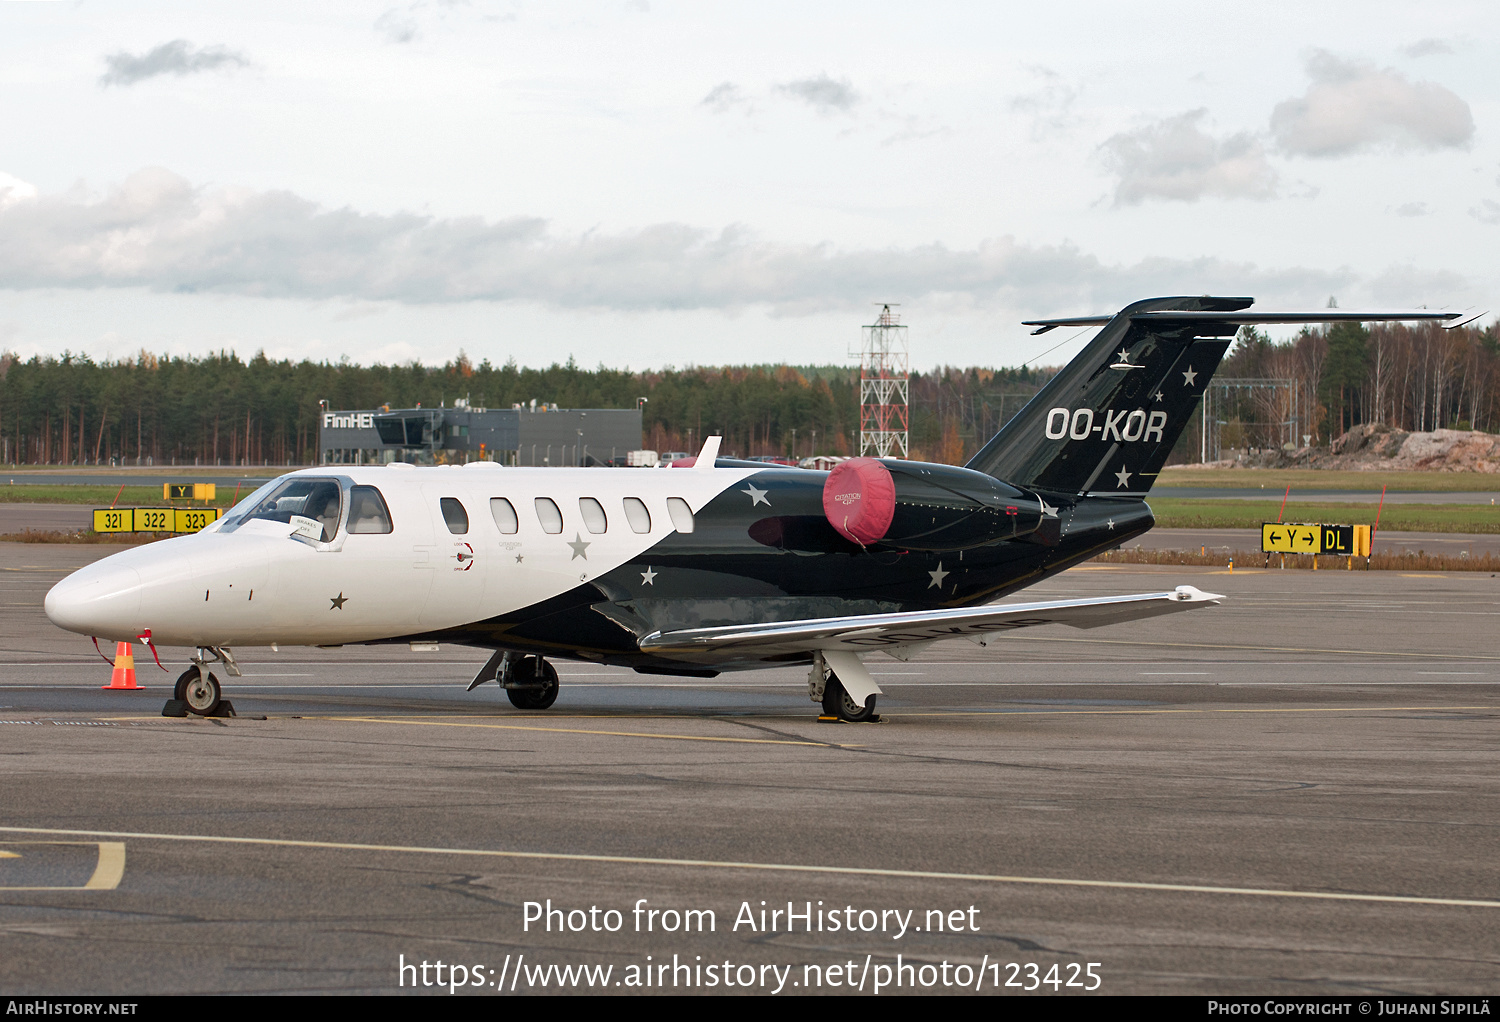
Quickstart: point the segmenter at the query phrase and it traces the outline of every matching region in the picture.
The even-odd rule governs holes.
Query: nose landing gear
[[[200,671],[198,667],[191,667],[177,679],[173,698],[183,703],[186,710],[200,716],[214,716],[223,704],[221,687],[218,680],[213,674]]]
[[[223,663],[229,675],[238,677],[243,674],[228,647],[200,647],[198,655],[190,659],[193,665],[177,679],[174,690],[174,698],[168,701],[163,710],[163,716],[181,717],[189,713],[206,717],[227,717],[236,715],[232,703],[222,698],[222,689],[216,676],[209,672],[208,664],[215,661]]]

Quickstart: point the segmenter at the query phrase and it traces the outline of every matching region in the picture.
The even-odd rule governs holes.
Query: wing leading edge
[[[1079,628],[1091,628],[1217,604],[1224,597],[1181,585],[1172,591],[1101,598],[998,605],[688,629],[651,633],[638,641],[642,651],[676,659],[719,663],[734,659],[763,660],[786,654],[838,651],[850,652],[887,650],[958,638],[981,640],[993,633],[1047,624],[1063,624]]]

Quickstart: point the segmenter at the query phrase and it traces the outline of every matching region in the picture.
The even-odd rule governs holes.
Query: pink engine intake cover
[[[880,461],[870,458],[852,458],[834,466],[826,482],[823,493],[823,508],[829,521],[839,533],[862,546],[877,542],[884,537],[892,522],[895,509],[895,485],[891,473]]]

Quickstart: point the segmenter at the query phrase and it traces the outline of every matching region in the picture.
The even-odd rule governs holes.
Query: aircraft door
[[[390,635],[409,631],[429,599],[435,569],[433,565],[435,546],[431,522],[418,495],[404,488],[357,485],[352,488],[344,545],[339,555],[338,574],[356,588],[361,601],[360,616],[375,625],[381,634]]]
[[[423,505],[434,536],[431,558],[432,588],[419,619],[424,630],[457,625],[485,618],[485,582],[492,566],[479,542],[481,516],[490,512],[477,498],[460,496],[458,491],[441,485],[423,485],[422,490]]]

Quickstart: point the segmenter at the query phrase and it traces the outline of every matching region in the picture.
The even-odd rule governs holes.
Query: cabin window
[[[581,497],[579,501],[579,510],[588,531],[594,534],[603,534],[607,529],[607,520],[603,507],[597,499],[589,497]]]
[[[446,497],[439,500],[444,520],[450,533],[457,535],[462,535],[468,533],[469,521],[467,513],[460,501],[456,498]]]
[[[372,486],[354,486],[351,491],[351,501],[347,530],[352,534],[388,534],[393,532],[389,512],[378,489]]]
[[[641,499],[633,497],[626,497],[623,502],[625,514],[628,522],[634,532],[640,534],[650,533],[651,528],[651,517],[647,506]]]
[[[512,504],[508,499],[501,497],[496,497],[490,499],[490,506],[493,518],[497,527],[502,534],[516,534],[518,530],[518,516]]]
[[[556,503],[552,499],[544,497],[537,497],[534,502],[537,517],[544,531],[549,534],[561,534],[563,527],[563,522],[561,513]]]
[[[693,512],[684,498],[670,497],[667,501],[667,508],[674,527],[678,532],[688,534],[694,531],[695,524]]]

